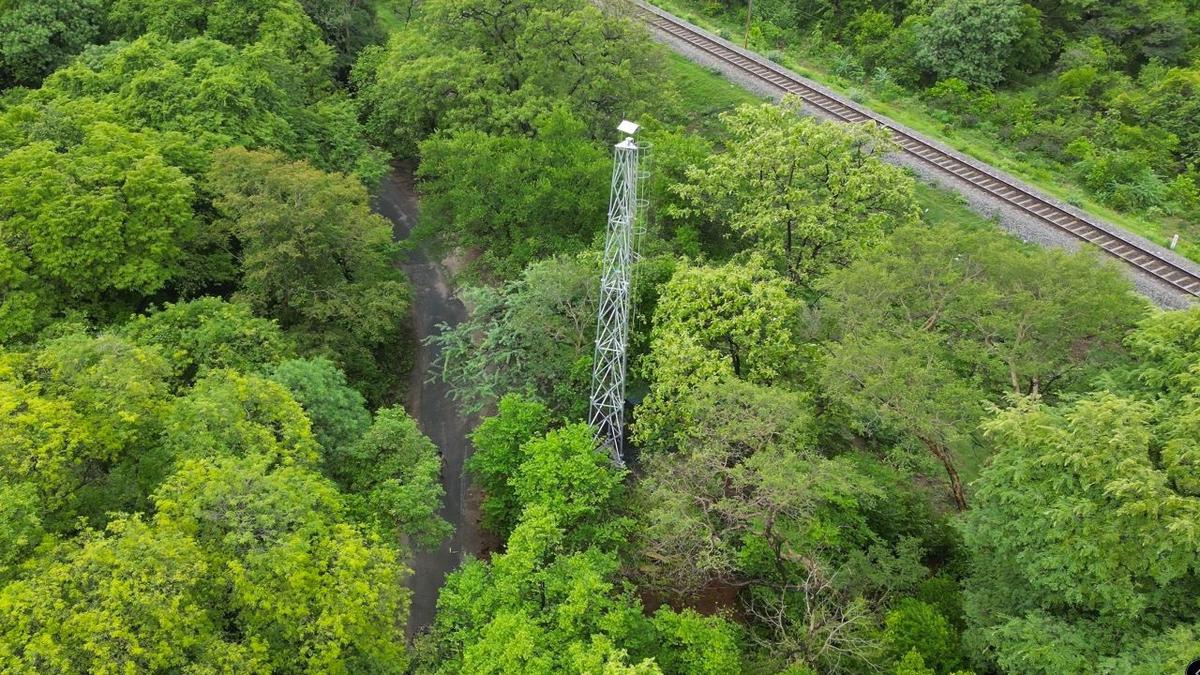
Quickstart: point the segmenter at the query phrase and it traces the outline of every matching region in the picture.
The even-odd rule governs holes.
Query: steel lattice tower
[[[641,195],[648,173],[643,170],[642,160],[647,148],[636,143],[631,135],[615,146],[607,231],[601,279],[589,420],[595,431],[598,445],[606,449],[617,466],[623,465],[623,446],[627,351],[633,281],[633,268],[637,258],[638,240],[644,229],[646,201]],[[624,121],[620,129],[628,134],[636,132],[637,126]]]

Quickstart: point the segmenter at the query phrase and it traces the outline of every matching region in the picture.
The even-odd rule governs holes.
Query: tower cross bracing
[[[648,174],[644,169],[642,160],[647,148],[638,144],[629,136],[615,146],[607,229],[601,278],[589,419],[595,431],[598,445],[607,450],[615,465],[624,465],[623,448],[627,355],[632,294],[634,281],[633,268],[637,258],[638,241],[643,230],[647,202],[642,194]]]

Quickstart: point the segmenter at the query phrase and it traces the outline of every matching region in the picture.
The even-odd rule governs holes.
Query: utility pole
[[[753,0],[748,0],[746,25],[744,35],[743,49],[748,49],[748,44],[749,32],[751,27],[751,23]]]
[[[636,261],[638,238],[643,228],[647,202],[642,193],[648,173],[642,170],[642,158],[648,147],[638,145],[633,137],[640,127],[635,122],[623,121],[618,128],[626,137],[615,146],[607,229],[601,279],[589,418],[599,447],[606,449],[615,465],[624,466],[623,449],[627,353],[633,279],[633,266]]]

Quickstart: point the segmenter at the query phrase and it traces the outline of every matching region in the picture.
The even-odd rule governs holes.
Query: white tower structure
[[[595,431],[598,445],[608,451],[614,464],[623,466],[623,446],[627,353],[633,282],[633,266],[637,259],[639,238],[644,231],[646,201],[643,191],[648,174],[643,167],[643,159],[648,147],[636,143],[633,137],[640,125],[624,120],[618,128],[626,138],[615,146],[607,230],[600,289],[589,420]]]

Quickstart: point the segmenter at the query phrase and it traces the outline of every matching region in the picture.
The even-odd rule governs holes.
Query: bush
[[[914,650],[921,655],[924,664],[937,672],[946,672],[953,669],[960,660],[957,633],[934,607],[913,598],[904,598],[886,615],[883,641],[888,653],[898,662]]]

